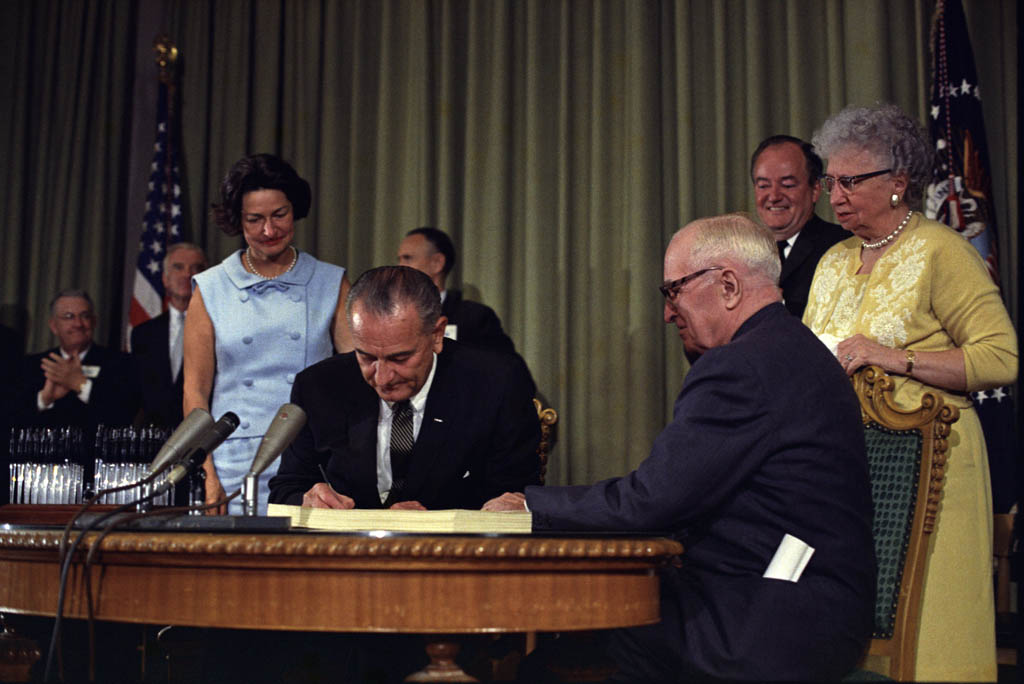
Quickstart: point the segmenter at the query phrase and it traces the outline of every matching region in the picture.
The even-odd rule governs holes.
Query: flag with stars
[[[994,281],[999,284],[995,218],[990,170],[977,73],[961,0],[938,0],[932,22],[932,80],[930,94],[929,127],[936,154],[932,180],[926,191],[925,212],[928,217],[947,224],[959,232],[975,246],[983,258]],[[985,435],[993,484],[993,502],[996,512],[1006,512],[1015,499],[1016,436],[1014,431],[1015,411],[1008,387],[974,393],[973,397]]]
[[[134,327],[160,314],[165,308],[165,293],[162,281],[163,261],[168,246],[182,240],[182,220],[181,191],[177,155],[177,142],[174,138],[173,111],[169,86],[162,78],[158,86],[156,133],[146,201],[130,310],[130,325]]]

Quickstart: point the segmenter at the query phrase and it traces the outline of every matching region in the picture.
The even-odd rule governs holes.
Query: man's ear
[[[48,322],[48,326],[52,334],[56,336],[58,334],[55,321],[55,318],[51,317]]]
[[[443,274],[446,263],[446,259],[443,253],[439,251],[435,251],[430,257],[431,272],[430,273],[431,277],[439,277]]]
[[[441,315],[436,322],[435,327],[431,334],[432,338],[432,347],[434,352],[440,354],[443,348],[444,333],[448,322],[447,316]]]
[[[717,286],[723,302],[727,310],[732,310],[739,306],[743,292],[742,284],[735,271],[727,267],[721,272]]]

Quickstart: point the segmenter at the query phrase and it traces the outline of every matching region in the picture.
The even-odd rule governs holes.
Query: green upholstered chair
[[[920,406],[910,411],[897,407],[892,401],[893,381],[879,367],[867,366],[854,376],[853,383],[862,407],[874,505],[874,534],[878,573],[873,635],[860,672],[851,675],[850,680],[874,680],[871,671],[902,681],[913,680],[924,574],[928,560],[929,535],[934,532],[943,482],[950,425],[959,418],[959,408],[946,405],[937,393],[925,393]]]

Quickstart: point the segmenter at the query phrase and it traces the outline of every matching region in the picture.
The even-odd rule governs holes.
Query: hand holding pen
[[[331,486],[322,463],[319,467],[323,480],[304,493],[303,497],[302,506],[317,508],[350,509],[354,508],[354,499],[339,493]]]

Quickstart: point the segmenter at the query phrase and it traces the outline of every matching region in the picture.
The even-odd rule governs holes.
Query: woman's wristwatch
[[[906,365],[905,374],[910,376],[913,370],[915,364],[916,356],[915,351],[908,349],[905,350],[906,358]]]

